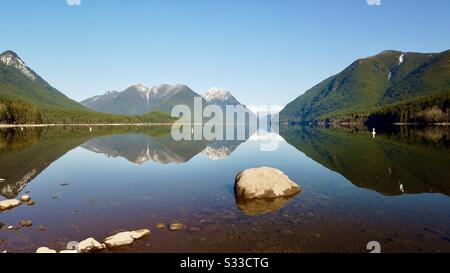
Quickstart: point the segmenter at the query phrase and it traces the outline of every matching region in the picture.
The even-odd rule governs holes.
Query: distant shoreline
[[[68,126],[77,127],[100,126],[171,126],[175,124],[178,125],[203,125],[206,123],[185,123],[173,122],[171,123],[96,123],[88,124],[90,123],[74,124],[0,124],[0,128],[19,128],[24,127],[22,128],[51,127],[55,127]],[[229,125],[244,124],[248,123],[219,123],[222,124]]]
[[[19,128],[24,127],[22,128],[45,127],[54,127],[67,126],[78,127],[99,126],[170,126],[174,124],[172,123],[101,123],[97,124],[0,124],[0,128]]]
[[[59,127],[63,126],[76,127],[100,126],[104,127],[109,126],[171,126],[176,123],[95,123],[91,124],[87,123],[82,124],[0,124],[0,128],[28,128],[51,127]],[[383,125],[406,126],[416,126],[420,125],[425,126],[450,126],[450,123],[391,123],[389,124],[373,124],[370,126],[379,125]],[[366,124],[358,123],[314,123],[310,125],[327,125],[356,126],[361,126]],[[179,123],[176,125],[203,125],[200,123]],[[280,123],[280,125],[289,126],[289,123]],[[233,124],[231,123],[221,123],[224,124]]]
[[[450,126],[450,123],[372,123],[374,124],[356,123],[358,122],[352,123],[348,122],[344,123],[345,122],[339,123],[327,123],[320,122],[316,123],[306,123],[303,125],[318,125],[325,126],[323,125],[344,126],[372,126],[370,127],[377,126],[387,126],[391,125],[398,126],[406,126],[404,125],[411,126]],[[282,125],[288,126],[292,123],[287,123],[284,122],[279,124]],[[301,123],[295,123],[295,126],[302,125]]]

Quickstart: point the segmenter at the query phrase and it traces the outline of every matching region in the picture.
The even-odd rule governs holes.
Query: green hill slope
[[[385,51],[374,56],[357,60],[338,74],[327,79],[312,88],[287,105],[280,113],[281,122],[311,122],[352,120],[357,121],[364,121],[369,114],[382,106],[418,98],[423,96],[440,94],[450,92],[450,86],[449,51],[436,54],[410,53],[404,53],[397,51]]]
[[[21,101],[36,105],[36,106],[46,108],[61,108],[75,110],[87,110],[86,108],[77,102],[69,98],[51,86],[32,70],[28,68],[22,60],[13,51],[7,51],[0,55],[0,95],[7,98],[14,99],[20,99]]]

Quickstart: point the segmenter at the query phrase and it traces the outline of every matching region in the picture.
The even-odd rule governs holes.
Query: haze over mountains
[[[395,51],[389,50],[370,57],[357,60],[341,72],[321,82],[287,105],[280,114],[280,118],[285,122],[290,121],[302,122],[339,121],[346,118],[353,118],[358,119],[357,115],[366,116],[384,106],[407,102],[418,99],[423,99],[433,95],[446,96],[450,93],[450,50],[439,53],[420,53]]]

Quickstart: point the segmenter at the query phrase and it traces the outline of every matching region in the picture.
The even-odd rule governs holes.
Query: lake
[[[0,213],[0,220],[4,225],[0,232],[0,251],[33,252],[42,245],[61,251],[69,241],[79,241],[91,237],[101,240],[120,231],[148,228],[153,232],[148,238],[136,241],[128,247],[104,251],[127,252],[368,252],[366,246],[369,241],[379,241],[382,252],[450,252],[450,127],[412,127],[400,126],[377,130],[375,138],[366,127],[331,128],[303,126],[282,127],[279,134],[265,133],[249,136],[245,140],[227,141],[173,141],[170,134],[170,128],[162,126],[148,127],[138,126],[94,127],[9,128],[0,130],[0,179],[0,201],[29,194],[36,204],[32,206],[24,205]],[[234,181],[236,174],[246,168],[268,166],[280,169],[304,189],[301,193],[289,199],[242,201],[234,197]],[[183,223],[183,229],[176,231],[155,228],[158,223],[170,224],[174,222]],[[279,148],[274,151],[261,151],[261,145],[269,140],[276,141]],[[32,220],[33,226],[10,230],[6,226],[18,227],[21,220]]]

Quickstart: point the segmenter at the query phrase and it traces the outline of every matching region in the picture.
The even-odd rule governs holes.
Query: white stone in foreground
[[[127,231],[125,232],[121,232],[115,235],[109,237],[104,240],[104,244],[105,243],[107,247],[113,248],[115,247],[126,246],[132,244],[134,240],[132,237],[132,232]]]
[[[87,253],[85,252],[90,252],[103,249],[105,248],[105,246],[97,241],[93,238],[89,238],[82,241],[78,244],[78,248],[80,252]]]
[[[131,233],[131,237],[136,240],[139,239],[143,238],[150,235],[150,230],[146,229],[139,229],[141,230],[132,231]]]
[[[268,167],[262,167],[260,168],[256,168],[244,170],[236,176],[235,183],[235,191],[237,196],[239,197],[251,199],[256,198],[266,198],[289,197],[301,192],[301,188],[291,180],[280,170]]]
[[[0,210],[4,210],[13,208],[18,206],[22,203],[18,200],[14,199],[9,199],[0,202]]]
[[[41,247],[37,249],[36,253],[45,253],[47,254],[52,253],[58,253],[55,250],[51,249],[50,249],[47,247]]]

